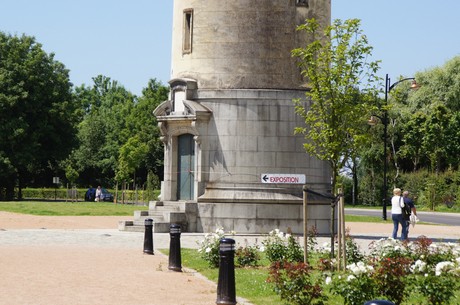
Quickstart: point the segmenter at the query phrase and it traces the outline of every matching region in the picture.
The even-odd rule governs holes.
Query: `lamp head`
[[[420,85],[418,85],[415,79],[414,79],[411,84],[410,88],[414,90],[418,89],[419,87],[420,89]]]

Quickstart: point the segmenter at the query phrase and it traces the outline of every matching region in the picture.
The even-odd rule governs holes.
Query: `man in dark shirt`
[[[411,209],[411,214],[415,215],[416,217],[416,209],[413,201],[410,197],[409,199],[409,191],[405,191],[404,190],[403,195],[404,204],[409,206]],[[407,236],[408,238],[409,230],[409,224],[410,226],[409,222],[406,227],[407,229],[406,237]]]

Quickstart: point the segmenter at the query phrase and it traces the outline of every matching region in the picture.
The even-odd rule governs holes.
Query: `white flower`
[[[435,272],[436,276],[440,276],[442,273],[446,273],[455,268],[455,266],[453,262],[449,262],[445,261],[437,264],[435,268]]]
[[[325,281],[325,284],[328,285],[332,282],[332,278],[329,276],[328,276]]]
[[[347,281],[350,281],[355,279],[357,278],[353,275],[349,275],[347,278]]]
[[[414,273],[422,273],[426,271],[426,263],[420,260],[417,260],[411,267],[411,271]]]
[[[430,253],[435,253],[437,252],[437,248],[438,248],[436,244],[433,243],[429,245],[428,248],[428,249]]]
[[[353,274],[358,275],[370,272],[371,272],[375,269],[372,266],[364,264],[363,262],[357,262],[359,263],[354,263],[350,265],[347,266],[347,270],[348,268]]]
[[[327,242],[323,243],[320,247],[319,245],[319,251],[324,253],[328,253],[331,252],[331,248],[329,243]]]
[[[264,252],[265,251],[265,247],[263,245],[261,246],[260,246],[259,250],[260,252]]]
[[[211,248],[207,247],[205,251],[207,253],[211,252]]]

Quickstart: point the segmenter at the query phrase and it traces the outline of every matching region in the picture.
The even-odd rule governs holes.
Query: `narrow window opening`
[[[304,6],[308,7],[309,6],[308,1],[309,0],[296,0],[296,5],[299,6]]]
[[[183,43],[183,54],[188,54],[192,52],[192,45],[193,15],[193,10],[191,9],[186,9],[188,10],[184,10],[184,16]]]

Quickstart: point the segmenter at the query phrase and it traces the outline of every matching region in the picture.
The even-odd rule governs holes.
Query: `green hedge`
[[[416,204],[427,208],[431,210],[436,210],[440,208],[448,208],[446,204],[447,201],[454,202],[454,207],[459,208],[458,198],[460,200],[460,171],[453,171],[449,170],[441,173],[430,173],[424,170],[421,170],[413,173],[402,173],[400,180],[400,187],[404,190],[408,190],[412,196],[416,198]]]
[[[69,200],[73,199],[79,201],[84,201],[84,197],[87,189],[76,189],[74,190],[62,188],[26,188],[22,190],[22,199],[45,200]],[[156,200],[160,194],[160,190],[149,191],[145,190],[138,190],[137,192],[132,190],[124,190],[124,199],[125,203],[135,203],[140,202],[147,203],[152,200]],[[106,190],[114,195],[114,197],[118,194],[117,202],[121,203],[122,199],[122,192],[119,190],[117,194],[115,190],[109,189]]]
[[[419,170],[415,172],[403,172],[399,174],[396,182],[392,181],[388,181],[388,196],[392,197],[393,186],[409,191],[411,197],[415,199],[416,208],[422,208],[426,210],[441,211],[450,211],[455,212],[460,211],[460,171],[449,170],[439,173],[433,173],[426,170]],[[371,175],[373,171],[367,171],[371,174],[359,178],[359,193],[358,204],[372,206],[382,206],[382,175]],[[352,180],[348,177],[342,176],[340,180],[343,186],[345,193],[345,200],[346,204],[352,204]],[[454,204],[449,206],[446,202]],[[393,178],[390,174],[388,178]]]

